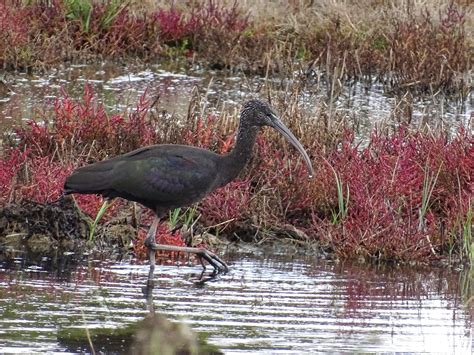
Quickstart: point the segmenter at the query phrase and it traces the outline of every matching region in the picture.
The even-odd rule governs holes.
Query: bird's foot
[[[214,267],[214,273],[226,273],[230,270],[228,266],[220,257],[204,248],[184,247],[173,246],[169,245],[157,244],[151,239],[146,238],[145,242],[145,246],[151,251],[163,250],[172,251],[192,253],[196,254],[200,260],[205,270],[205,266],[201,259],[205,259],[208,263]],[[150,259],[151,261],[151,254]]]
[[[226,273],[230,270],[228,266],[220,257],[204,248],[195,248],[197,249],[196,254],[199,258],[204,269],[207,269],[202,261],[202,259],[206,260],[208,263],[214,267],[214,274],[219,273]]]

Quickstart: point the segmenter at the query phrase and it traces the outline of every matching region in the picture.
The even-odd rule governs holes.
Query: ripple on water
[[[462,305],[458,275],[448,270],[382,269],[350,265],[343,266],[323,261],[295,258],[287,262],[284,255],[256,256],[241,255],[234,258],[230,273],[200,287],[195,281],[201,267],[158,266],[156,272],[153,306],[155,310],[190,324],[195,330],[209,333],[209,341],[217,345],[227,353],[295,353],[320,351],[375,352],[425,352],[466,353],[472,349],[471,316],[468,309]],[[94,262],[72,269],[66,278],[59,279],[39,266],[14,263],[14,270],[4,267],[0,271],[0,305],[3,315],[0,321],[0,342],[4,346],[3,351],[20,351],[34,350],[66,352],[57,340],[57,331],[62,327],[119,327],[141,320],[149,310],[142,291],[148,274],[148,265],[131,262],[104,263]]]

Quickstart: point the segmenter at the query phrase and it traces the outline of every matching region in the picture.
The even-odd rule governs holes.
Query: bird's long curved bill
[[[282,134],[300,153],[303,157],[307,165],[308,169],[309,176],[311,177],[315,174],[309,157],[307,153],[301,144],[288,128],[284,125],[282,121],[275,116],[274,115],[273,125],[274,123],[274,128]]]

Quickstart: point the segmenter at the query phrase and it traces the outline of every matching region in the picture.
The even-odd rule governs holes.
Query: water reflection
[[[179,319],[191,325],[194,330],[209,333],[209,341],[228,353],[294,353],[324,351],[371,352],[422,352],[469,353],[472,349],[472,323],[473,309],[462,302],[461,274],[446,268],[421,269],[394,267],[370,267],[351,264],[337,264],[312,257],[290,256],[283,250],[253,250],[225,255],[231,266],[231,272],[203,285],[196,282],[202,268],[170,265],[157,266],[155,273],[155,287],[150,299],[155,310],[173,319]],[[68,352],[57,339],[59,330],[68,327],[96,327],[117,328],[139,321],[148,313],[150,307],[143,292],[148,277],[148,265],[129,257],[118,261],[102,261],[84,257],[73,262],[57,263],[48,270],[50,264],[30,262],[2,262],[0,270],[0,307],[3,316],[0,322],[0,342],[8,351],[19,350]]]

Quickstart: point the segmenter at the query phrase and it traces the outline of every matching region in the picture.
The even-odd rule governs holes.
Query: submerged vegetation
[[[246,240],[257,240],[290,238],[306,245],[315,245],[340,257],[359,257],[369,260],[388,260],[405,262],[447,260],[455,262],[471,260],[473,251],[472,224],[474,153],[474,139],[470,132],[461,128],[454,134],[431,130],[413,131],[402,125],[390,131],[376,129],[363,147],[357,142],[353,131],[342,125],[323,135],[320,130],[324,115],[304,118],[297,105],[286,106],[278,101],[273,104],[279,108],[290,128],[295,131],[317,167],[313,179],[308,179],[305,167],[295,152],[269,131],[258,139],[258,152],[242,176],[198,204],[199,220],[196,227],[206,228],[215,234]],[[102,104],[95,102],[91,88],[86,86],[83,100],[76,100],[66,96],[57,100],[53,112],[45,112],[39,119],[17,129],[15,141],[5,140],[4,155],[0,163],[1,207],[27,199],[43,203],[53,202],[60,197],[64,180],[74,167],[152,143],[182,143],[200,146],[222,153],[228,152],[232,144],[236,117],[227,114],[200,116],[201,110],[199,97],[191,102],[185,124],[158,113],[152,106],[154,102],[143,95],[136,108],[125,115],[108,115]],[[76,196],[78,206],[94,220],[102,206],[102,200],[95,196]],[[120,200],[105,211],[104,221],[122,218],[132,205]],[[162,226],[160,236],[163,242],[184,245],[179,231],[171,232]],[[150,214],[140,211],[137,225],[149,223]],[[198,215],[193,211],[185,218],[188,225]],[[143,254],[143,246],[136,243],[135,252]],[[178,211],[169,217],[177,225]],[[145,233],[141,229],[138,234],[142,239]],[[304,124],[310,118],[314,124]]]
[[[319,69],[325,70],[328,77],[337,80],[351,79],[380,80],[392,90],[416,89],[423,91],[457,91],[466,96],[469,84],[466,72],[470,69],[472,54],[472,36],[468,2],[431,0],[423,2],[409,1],[396,2],[371,0],[318,2],[308,1],[276,1],[270,6],[263,0],[253,2],[209,1],[187,1],[159,2],[74,0],[62,1],[31,0],[27,1],[12,0],[0,2],[0,66],[13,69],[46,68],[67,62],[81,62],[100,59],[133,60],[181,59],[191,65],[197,63],[212,68],[226,68],[266,74],[287,72],[289,63],[297,62],[302,70],[310,77]]]

